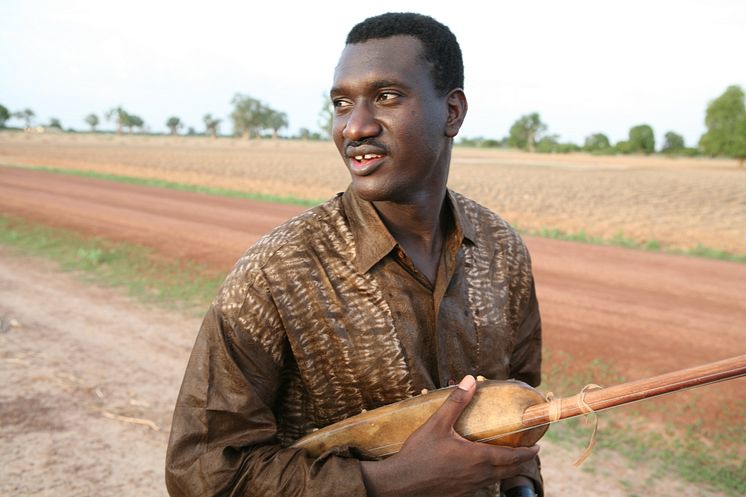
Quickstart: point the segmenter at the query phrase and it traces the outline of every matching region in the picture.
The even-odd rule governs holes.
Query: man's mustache
[[[387,152],[387,147],[383,144],[374,138],[367,138],[362,140],[352,141],[347,142],[344,149],[356,148],[360,147],[365,146],[373,147],[379,149],[383,152]]]

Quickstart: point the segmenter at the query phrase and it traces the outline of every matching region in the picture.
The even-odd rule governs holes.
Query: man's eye
[[[350,105],[349,102],[348,102],[344,100],[333,100],[332,103],[334,108],[342,108],[346,107]]]
[[[379,94],[378,99],[380,101],[385,101],[392,100],[398,97],[399,95],[395,93],[391,92],[383,92]]]

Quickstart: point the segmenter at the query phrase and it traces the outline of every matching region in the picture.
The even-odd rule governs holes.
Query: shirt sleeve
[[[534,387],[538,386],[541,382],[542,340],[542,329],[539,308],[533,278],[531,278],[530,288],[527,303],[524,307],[523,315],[516,333],[515,342],[510,361],[510,369],[511,377],[522,381]]]
[[[531,278],[530,292],[523,318],[517,331],[517,335],[511,359],[511,377],[515,378],[535,387],[541,383],[541,351],[542,347],[541,332],[541,321],[533,278]],[[543,497],[543,482],[539,457],[537,456],[534,460],[524,463],[520,474],[533,480],[536,491],[539,497]]]
[[[232,306],[225,302],[230,301],[231,286],[224,286],[221,294],[206,315],[192,351],[175,408],[166,459],[166,484],[171,497],[226,495],[278,496],[366,496],[359,461],[342,450],[327,453],[312,459],[301,449],[282,447],[277,440],[277,422],[272,409],[280,388],[282,366],[287,347],[281,328],[281,322],[267,291],[252,286],[243,302]]]

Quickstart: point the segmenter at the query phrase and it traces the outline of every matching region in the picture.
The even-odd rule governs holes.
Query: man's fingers
[[[467,375],[462,380],[457,387],[454,389],[431,419],[438,426],[445,429],[451,429],[454,425],[467,405],[468,405],[472,398],[476,389],[476,381],[473,376]]]
[[[485,449],[490,451],[490,460],[493,466],[513,466],[533,459],[539,453],[539,446],[535,445],[531,447],[520,447],[516,448],[497,446],[486,446]]]

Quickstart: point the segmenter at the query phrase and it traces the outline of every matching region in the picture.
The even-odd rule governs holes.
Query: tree
[[[322,94],[322,106],[318,116],[318,124],[321,130],[321,133],[328,139],[332,139],[332,133],[334,113],[334,108],[333,103],[330,99],[328,94]]]
[[[35,117],[35,113],[31,109],[27,108],[25,110],[19,111],[13,113],[13,117],[23,120],[25,124],[25,128],[30,128],[34,117]]]
[[[672,154],[677,154],[685,149],[685,142],[683,136],[676,133],[672,131],[670,131],[665,134],[664,139],[664,143],[661,149],[661,153]]]
[[[299,129],[298,138],[305,140],[311,140],[318,141],[326,138],[318,131],[311,132],[308,128],[303,127]]]
[[[626,154],[627,154],[631,153],[631,149],[630,142],[626,140],[622,140],[620,141],[619,141],[615,144],[614,149],[617,153]]]
[[[272,109],[267,109],[267,113],[265,117],[265,122],[268,127],[273,130],[273,139],[277,138],[279,129],[287,127],[288,123],[287,114],[283,112],[279,112]]]
[[[141,133],[144,129],[145,124],[142,118],[136,115],[130,115],[129,117],[129,121],[128,123],[130,127],[130,132],[133,127],[139,129]]]
[[[179,130],[183,125],[179,117],[173,116],[167,120],[166,124],[170,131],[171,135],[177,135]]]
[[[231,114],[234,126],[234,133],[243,136],[248,139],[251,139],[252,135],[256,134],[263,128],[266,116],[266,108],[262,102],[247,95],[237,94],[233,98],[231,102],[234,106],[234,110]]]
[[[7,108],[1,104],[0,105],[0,128],[4,128],[5,126],[5,122],[10,119],[11,115]]]
[[[588,152],[595,153],[599,153],[611,151],[612,147],[608,138],[605,134],[601,133],[595,133],[586,137],[583,148],[583,150]]]
[[[144,121],[138,116],[133,114],[125,113],[124,119],[123,126],[128,128],[128,134],[131,134],[134,128],[138,128],[142,131],[144,125]]]
[[[558,135],[544,135],[536,144],[536,152],[543,153],[560,153],[564,154],[579,151],[583,149],[576,144],[570,142],[560,143]],[[500,143],[493,140],[487,140],[496,143]]]
[[[63,129],[60,120],[57,118],[50,118],[50,122],[48,126],[50,128],[55,128],[60,130],[61,131]]]
[[[746,108],[744,90],[739,86],[734,85],[727,88],[722,95],[708,104],[705,119],[707,130],[700,140],[699,144],[703,151],[711,156],[726,155],[739,159],[739,166],[743,167],[746,156]]]
[[[507,139],[498,140],[493,138],[487,138],[480,136],[473,138],[462,137],[458,144],[462,146],[474,147],[483,148],[494,148],[505,147]]]
[[[122,134],[123,128],[127,125],[129,114],[120,106],[110,109],[105,115],[107,121],[114,120],[116,124],[117,128],[117,134]]]
[[[641,152],[647,155],[655,152],[655,138],[653,130],[651,126],[644,124],[632,127],[629,131],[629,137],[628,141],[629,147],[629,153],[636,153]]]
[[[87,116],[86,115],[85,121],[91,128],[91,132],[96,132],[96,127],[99,123],[99,119],[97,115],[92,113]]]
[[[558,135],[544,135],[536,144],[536,151],[542,153],[552,153],[557,151],[559,147],[559,139]]]
[[[509,133],[509,138],[508,142],[510,146],[533,152],[537,141],[540,140],[542,134],[547,128],[546,124],[542,123],[539,114],[534,112],[523,116],[516,121],[511,127]]]
[[[211,114],[207,114],[202,118],[206,128],[206,134],[210,134],[214,139],[217,138],[218,129],[221,119],[213,118]]]

